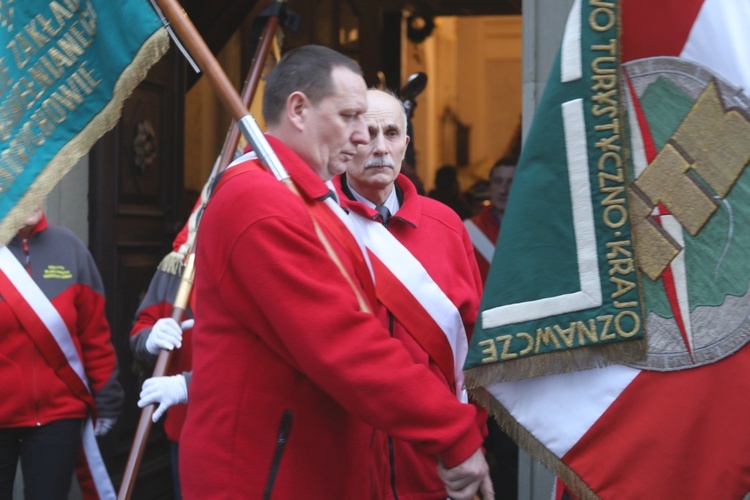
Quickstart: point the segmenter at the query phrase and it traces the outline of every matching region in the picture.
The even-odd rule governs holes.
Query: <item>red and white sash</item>
[[[464,223],[473,245],[478,252],[487,262],[491,264],[495,250],[495,245],[477,225],[469,219],[465,219]]]
[[[334,236],[352,260],[357,275],[370,302],[376,297],[406,328],[438,366],[450,384],[456,388],[456,396],[464,403],[469,401],[464,387],[462,367],[468,351],[466,334],[459,311],[412,254],[380,224],[353,213],[347,214],[335,200],[329,197],[322,203],[305,200],[312,216]],[[244,163],[248,155],[233,162],[219,184],[244,171],[262,168],[254,163]],[[245,165],[244,169],[237,167],[241,164]]]
[[[365,245],[370,252],[376,280],[376,290],[378,298],[397,318],[438,365],[448,379],[454,383],[458,399],[464,403],[469,402],[463,382],[463,366],[468,350],[467,336],[460,313],[454,304],[430,276],[422,265],[383,225],[353,212],[349,215]]]
[[[75,393],[89,405],[93,407],[93,400],[83,365],[64,320],[43,292],[16,258],[7,247],[0,248],[0,293],[58,375]],[[83,449],[100,499],[116,499],[115,492],[98,448],[91,417],[87,417],[83,432]]]

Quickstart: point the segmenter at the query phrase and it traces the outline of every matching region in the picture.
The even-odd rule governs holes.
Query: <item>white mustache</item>
[[[388,157],[373,157],[366,162],[365,168],[378,167],[389,167],[393,168],[394,164],[392,158]]]

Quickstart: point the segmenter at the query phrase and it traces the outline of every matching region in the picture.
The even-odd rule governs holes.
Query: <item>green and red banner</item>
[[[608,363],[604,355],[618,360],[642,357],[646,349],[643,340],[644,327],[633,248],[627,189],[626,150],[624,146],[625,121],[621,108],[620,14],[617,2],[577,2],[568,21],[561,49],[520,158],[496,250],[466,366],[468,379],[478,383],[565,372]]]
[[[750,2],[730,0],[576,0],[567,28],[584,25],[597,9],[618,8],[621,25],[618,100],[619,126],[630,232],[630,247],[611,246],[624,267],[611,266],[609,276],[616,276],[633,261],[637,298],[647,348],[643,357],[592,369],[515,380],[522,370],[510,374],[481,362],[488,357],[486,341],[507,333],[483,329],[470,346],[467,379],[473,391],[530,454],[546,463],[580,498],[742,498],[750,489],[750,439],[745,416],[750,410],[750,346],[750,258],[750,116],[748,48],[750,44]],[[555,139],[566,126],[563,120],[552,121],[551,110],[568,101],[559,71],[569,53],[590,46],[582,28],[580,49],[564,44],[522,155],[483,303],[482,322],[488,309],[505,306],[516,293],[524,301],[544,299],[548,289],[561,293],[576,280],[570,277],[572,251],[559,250],[561,257],[540,263],[535,260],[546,248],[522,251],[534,239],[504,232],[510,227],[541,235],[537,246],[551,246],[550,231],[565,243],[573,232],[569,210],[560,195],[560,166],[548,162],[546,171],[535,164],[561,141]],[[551,331],[565,345],[562,322],[554,317]],[[542,204],[550,221],[539,226],[534,204]],[[561,160],[572,156],[567,139],[557,153]],[[596,353],[589,353],[582,366],[602,362]],[[623,299],[603,293],[603,303]],[[532,280],[541,283],[538,291],[530,291]],[[596,129],[587,131],[589,142],[595,138]],[[558,371],[553,360],[549,374]]]
[[[0,0],[0,244],[7,244],[31,211],[35,209],[54,186],[92,146],[94,142],[118,122],[123,102],[146,75],[147,69],[168,50],[168,34],[147,0]]]

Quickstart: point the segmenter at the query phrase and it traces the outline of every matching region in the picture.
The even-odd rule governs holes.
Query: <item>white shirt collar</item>
[[[395,182],[390,194],[386,200],[383,204],[390,212],[392,216],[399,210],[400,206],[396,192]],[[351,185],[346,178],[347,185],[352,193],[356,200],[362,203],[371,208],[375,208],[376,204],[368,200],[359,194]]]
[[[339,198],[335,186],[332,181],[333,180],[327,180],[329,181],[324,181],[325,185],[329,188],[334,200],[337,204],[340,204]]]

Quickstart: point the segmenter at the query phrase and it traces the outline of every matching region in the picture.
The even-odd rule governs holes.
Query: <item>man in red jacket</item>
[[[346,173],[336,179],[343,205],[360,225],[373,263],[378,299],[386,306],[380,309],[381,320],[389,329],[392,336],[402,342],[415,361],[428,367],[447,389],[463,402],[468,402],[461,381],[468,340],[477,316],[482,286],[471,242],[460,218],[448,207],[430,198],[418,195],[414,186],[400,171],[409,138],[406,134],[406,116],[402,104],[394,95],[378,90],[368,90],[368,108],[364,118],[371,138],[369,144],[360,147]],[[390,481],[386,496],[396,499],[445,499],[446,490],[441,478],[443,471],[436,457],[425,453],[412,443],[388,436]],[[479,411],[478,429],[486,433],[486,412]]]
[[[370,311],[377,307],[368,264],[346,215],[332,199],[330,179],[346,170],[359,146],[370,142],[363,119],[367,104],[365,82],[356,63],[337,52],[318,46],[304,46],[289,52],[269,74],[264,95],[264,115],[268,128],[267,140],[286,169],[295,190],[278,181],[248,154],[224,173],[205,210],[197,242],[195,293],[196,322],[193,332],[193,369],[187,415],[180,443],[180,472],[184,498],[253,498],[358,499],[384,496],[383,443],[375,429],[411,443],[441,461],[448,490],[454,499],[470,499],[487,476],[474,407],[460,403],[425,365],[414,362],[402,343],[393,338]]]
[[[503,157],[494,164],[489,174],[490,192],[490,205],[486,206],[482,211],[464,222],[471,238],[473,244],[483,283],[486,281],[499,233],[501,220],[505,210],[516,166],[516,160],[510,157]]]

